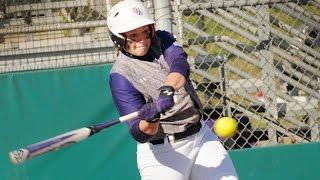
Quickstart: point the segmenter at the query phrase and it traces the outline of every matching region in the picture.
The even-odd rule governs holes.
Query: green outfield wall
[[[14,165],[9,162],[8,151],[49,138],[58,134],[118,117],[108,86],[108,75],[111,65],[97,65],[93,66],[42,71],[0,74],[0,180],[89,180],[132,180],[139,179],[135,157],[135,142],[130,138],[125,124],[118,125],[102,132],[81,143],[56,151],[38,157],[19,165]],[[250,149],[230,152],[241,179],[247,180],[302,179],[320,179],[318,170],[320,159],[320,147],[319,143]]]

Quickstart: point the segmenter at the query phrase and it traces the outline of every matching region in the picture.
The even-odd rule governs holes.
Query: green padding
[[[235,151],[230,152],[231,155],[236,167],[240,180],[319,180],[320,178],[319,168],[320,156],[320,143],[311,143],[307,144],[287,145],[281,145],[273,147],[264,148],[246,149]]]
[[[53,152],[43,155],[17,166],[10,163],[8,157],[8,151],[43,140],[68,131],[118,117],[113,103],[108,85],[108,76],[110,65],[94,66],[46,71],[40,71],[0,75],[0,118],[1,122],[0,131],[0,180],[133,180],[139,180],[135,157],[136,153],[135,143],[128,134],[126,125],[122,124],[115,126],[96,135],[78,144]],[[320,179],[319,171],[320,154],[320,143],[306,144],[239,150],[230,152],[241,180],[269,180]]]
[[[125,124],[117,125],[94,136],[78,144],[53,152],[35,158],[17,166],[10,163],[8,157],[8,151],[18,148],[37,142],[68,131],[119,117],[117,115],[108,86],[108,75],[111,65],[100,65],[87,67],[54,70],[7,74],[0,75],[0,118],[1,122],[0,139],[0,180],[86,180],[91,179],[95,180],[122,179],[140,179],[136,168],[135,147],[135,143],[129,135]]]

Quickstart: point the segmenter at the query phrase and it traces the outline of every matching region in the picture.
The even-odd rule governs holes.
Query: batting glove
[[[153,103],[147,103],[143,105],[139,112],[139,118],[142,119],[143,119],[149,122],[158,122],[160,117],[160,113],[164,114],[163,113],[171,108],[174,104],[173,95],[174,95],[174,91],[173,87],[169,86],[161,86],[163,87],[159,88],[160,93],[158,99]]]
[[[170,109],[174,104],[174,98],[173,100],[174,92],[174,88],[171,86],[163,86],[159,88],[160,93],[158,98],[155,103],[156,108],[159,113],[163,113]]]
[[[159,121],[160,117],[160,113],[156,110],[158,109],[156,108],[154,103],[147,103],[143,105],[139,112],[138,116],[139,118],[147,121],[148,122],[154,123]]]

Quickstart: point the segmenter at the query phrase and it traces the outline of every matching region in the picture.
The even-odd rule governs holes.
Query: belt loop
[[[175,140],[175,136],[173,135],[167,135],[168,140],[169,142],[173,142],[174,144]]]
[[[168,136],[167,136],[163,139],[163,141],[164,139],[163,144],[170,143]]]

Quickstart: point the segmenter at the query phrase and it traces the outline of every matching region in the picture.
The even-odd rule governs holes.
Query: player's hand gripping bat
[[[123,116],[116,120],[106,121],[99,124],[96,124],[89,127],[84,127],[76,130],[70,131],[65,133],[43,141],[28,146],[20,149],[9,152],[9,156],[12,163],[17,164],[21,163],[31,158],[45,153],[51,151],[67,146],[71,144],[79,142],[102,130],[103,129],[110,127],[119,123],[131,120],[137,117],[138,117],[138,112],[134,112],[127,115]]]

